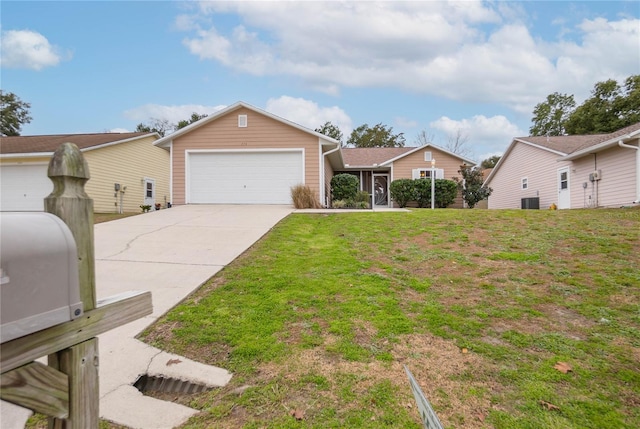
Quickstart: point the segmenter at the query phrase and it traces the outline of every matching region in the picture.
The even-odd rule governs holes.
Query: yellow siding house
[[[74,143],[80,148],[88,164],[91,177],[85,188],[88,194],[94,201],[94,212],[99,213],[115,213],[140,212],[142,205],[151,205],[151,210],[168,207],[170,203],[169,184],[169,152],[152,144],[160,137],[155,133],[101,133],[97,134],[78,134],[5,137],[0,137],[0,211],[42,211],[44,207],[43,200],[54,189],[47,175],[48,162],[54,151],[64,142]]]

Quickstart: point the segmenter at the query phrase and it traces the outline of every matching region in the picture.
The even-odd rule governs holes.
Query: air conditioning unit
[[[601,170],[599,169],[597,170],[596,170],[592,173],[593,177],[593,181],[597,181],[601,180],[602,176]]]

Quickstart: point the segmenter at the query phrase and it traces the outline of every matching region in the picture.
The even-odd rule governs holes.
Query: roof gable
[[[14,136],[0,137],[0,151],[1,155],[16,154],[53,153],[63,143],[69,142],[76,144],[80,150],[86,150],[104,145],[121,143],[149,136],[159,136],[155,133],[141,132],[134,132],[130,133],[111,133],[77,134],[44,135],[28,136]]]
[[[477,164],[472,160],[468,159],[431,144],[414,147],[397,147],[389,148],[383,147],[361,148],[342,148],[344,162],[345,167],[353,168],[358,167],[364,167],[385,166],[418,151],[430,148],[440,151],[459,159],[467,164],[472,165]]]
[[[216,120],[239,109],[244,108],[265,116],[309,134],[314,135],[328,144],[338,146],[340,142],[332,138],[303,126],[246,103],[240,101],[214,113],[158,140],[153,144],[162,147],[168,147],[174,138],[179,137]]]

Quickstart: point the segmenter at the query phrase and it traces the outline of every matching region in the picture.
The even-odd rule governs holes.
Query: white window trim
[[[432,152],[430,151],[425,151],[424,154],[424,161],[429,162],[433,161],[432,160]]]
[[[422,171],[430,173],[432,169],[430,168],[418,168],[412,170],[412,179],[430,179],[428,178],[425,173],[425,177],[420,177],[420,174]],[[444,169],[435,168],[435,178],[438,179],[444,179]]]
[[[247,115],[238,115],[238,126],[239,128],[243,128],[248,126],[248,119]]]

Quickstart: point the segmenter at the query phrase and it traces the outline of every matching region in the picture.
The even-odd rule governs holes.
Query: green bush
[[[368,192],[364,191],[358,191],[354,199],[356,203],[363,202],[369,203],[370,201],[370,195]]]
[[[418,205],[418,207],[424,208],[425,207],[430,207],[431,203],[431,179],[413,179],[414,193],[414,198]],[[437,185],[437,179],[436,182]]]
[[[291,195],[294,206],[297,209],[308,209],[306,208],[316,209],[323,208],[319,201],[316,194],[306,185],[299,184],[291,188]]]
[[[451,180],[443,179],[436,179],[435,184],[435,206],[439,208],[446,208],[454,202],[457,195],[458,189],[456,182]]]
[[[331,191],[333,200],[355,200],[358,190],[358,178],[352,174],[342,173],[334,176],[331,180]]]
[[[401,207],[406,207],[407,203],[415,199],[414,194],[414,187],[413,180],[409,179],[398,179],[391,182],[390,187],[390,193],[393,200]]]
[[[346,208],[347,206],[347,201],[343,200],[333,200],[332,203],[332,207],[336,209]]]

